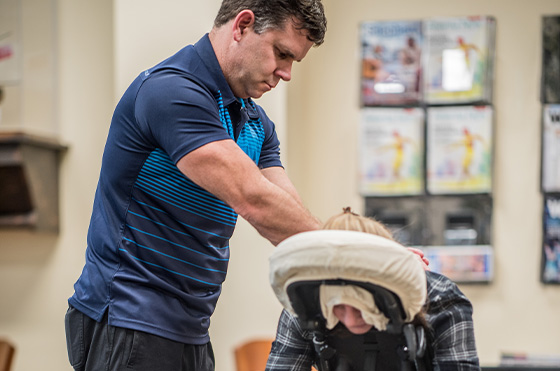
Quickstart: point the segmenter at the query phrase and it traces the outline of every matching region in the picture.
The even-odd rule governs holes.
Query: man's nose
[[[277,76],[281,78],[282,80],[287,82],[291,80],[291,74],[292,64],[290,63],[285,63],[287,64],[278,67],[275,72]]]

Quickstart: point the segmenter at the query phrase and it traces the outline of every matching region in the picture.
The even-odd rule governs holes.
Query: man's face
[[[333,307],[333,313],[339,320],[351,333],[359,335],[364,334],[371,330],[373,326],[366,323],[363,318],[361,312],[356,308],[349,305],[340,304]]]
[[[305,31],[296,29],[291,21],[287,21],[283,30],[267,30],[259,35],[252,31],[252,27],[246,31],[230,59],[232,65],[226,78],[236,97],[243,98],[259,98],[265,93],[276,87],[280,80],[290,81],[293,61],[301,61],[314,44],[307,39]]]

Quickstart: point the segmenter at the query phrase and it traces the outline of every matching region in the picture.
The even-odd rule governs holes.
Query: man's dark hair
[[[323,43],[326,31],[326,19],[323,6],[320,0],[223,0],[218,13],[214,21],[214,27],[219,27],[233,19],[242,11],[248,9],[254,12],[255,18],[255,22],[253,28],[255,33],[260,34],[269,29],[283,29],[287,20],[295,20],[295,28],[308,31],[308,39],[317,46]]]

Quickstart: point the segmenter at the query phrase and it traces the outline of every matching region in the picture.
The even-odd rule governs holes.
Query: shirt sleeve
[[[280,158],[280,143],[276,132],[274,123],[270,120],[263,109],[259,105],[257,107],[265,132],[265,138],[262,147],[259,160],[259,168],[263,169],[265,168],[277,166],[283,167]]]
[[[297,319],[284,310],[280,317],[278,325],[276,338],[272,346],[265,371],[310,371],[313,363],[313,346],[311,340],[306,338],[305,334],[299,325]]]
[[[445,277],[429,272],[436,279],[428,280],[429,287],[428,292],[430,299],[427,319],[432,328],[434,336],[433,348],[434,354],[434,368],[443,371],[465,371],[480,370],[475,341],[472,315],[473,309],[470,302],[454,283]]]
[[[214,141],[230,139],[220,120],[216,101],[209,91],[184,75],[168,71],[156,73],[145,80],[140,88],[136,98],[135,111],[136,119],[142,131],[170,156],[172,160],[176,163],[185,155],[197,148]]]

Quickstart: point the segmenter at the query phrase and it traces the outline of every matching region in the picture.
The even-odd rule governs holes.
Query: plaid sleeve
[[[300,327],[297,319],[284,310],[281,315],[279,320],[276,338],[272,345],[271,351],[267,362],[266,371],[310,371],[313,361],[313,345],[307,334]]]
[[[474,333],[474,329],[472,316],[473,310],[471,303],[453,282],[444,276],[429,271],[428,276],[428,289],[429,303],[427,319],[433,329],[434,337],[433,349],[434,353],[434,366],[439,366],[439,371],[467,371],[480,370],[479,361],[477,354]]]

